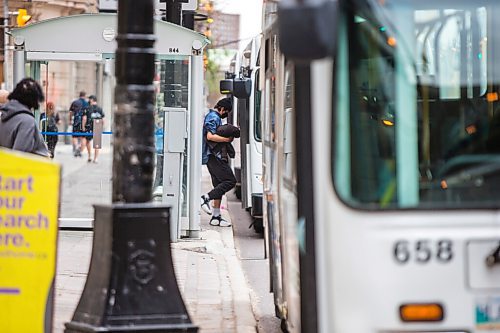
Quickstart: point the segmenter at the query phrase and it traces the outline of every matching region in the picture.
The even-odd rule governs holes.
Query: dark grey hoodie
[[[32,153],[44,156],[49,156],[49,152],[35,123],[34,115],[27,107],[16,100],[10,100],[0,108],[0,146],[15,150],[17,150]]]

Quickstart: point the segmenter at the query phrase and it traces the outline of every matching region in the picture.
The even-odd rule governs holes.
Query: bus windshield
[[[333,164],[335,187],[341,198],[351,206],[370,209],[474,207],[500,208],[500,32],[500,2],[496,0],[351,0],[341,5],[335,75],[334,128],[332,132],[334,145]]]

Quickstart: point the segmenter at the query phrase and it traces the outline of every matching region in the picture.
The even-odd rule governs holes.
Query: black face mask
[[[221,119],[224,119],[228,117],[228,112],[224,112],[224,113],[220,115]]]

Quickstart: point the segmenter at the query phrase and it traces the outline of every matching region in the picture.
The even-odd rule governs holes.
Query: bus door
[[[243,209],[249,208],[249,202],[251,198],[249,198],[248,192],[250,185],[251,180],[248,176],[249,172],[250,156],[248,151],[249,139],[249,120],[250,107],[249,98],[238,98],[237,101],[239,118],[240,132],[240,143],[241,165],[241,200]]]

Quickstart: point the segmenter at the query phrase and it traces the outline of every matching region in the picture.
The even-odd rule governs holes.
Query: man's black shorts
[[[72,137],[83,138],[87,136],[81,134],[85,133],[85,130],[82,130],[81,128],[73,126]]]

